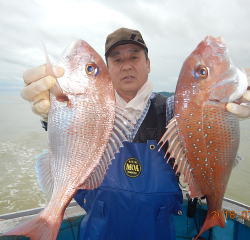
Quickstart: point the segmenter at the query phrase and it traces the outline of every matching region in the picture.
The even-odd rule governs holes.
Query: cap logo
[[[144,39],[140,39],[138,36],[136,41],[135,39],[136,37],[136,35],[135,34],[132,34],[130,38],[132,40],[139,42],[143,44],[145,44],[143,40]]]

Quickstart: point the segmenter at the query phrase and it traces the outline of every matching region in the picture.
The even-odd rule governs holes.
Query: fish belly
[[[185,149],[188,161],[192,170],[193,176],[203,195],[209,196],[218,200],[218,197],[223,197],[234,163],[236,157],[239,144],[239,122],[237,116],[228,112],[220,103],[206,102],[200,110],[196,106],[195,111],[186,112],[185,115],[181,114],[180,115],[177,126],[179,129],[179,134]]]
[[[60,184],[60,189],[66,191],[69,185],[73,184],[75,188],[84,183],[97,166],[107,145],[113,127],[115,110],[114,112],[114,107],[107,105],[105,101],[101,102],[94,100],[78,97],[72,104],[71,106],[60,106],[60,103],[55,102],[50,111],[49,122],[49,155],[51,163],[52,179],[53,177],[55,186]]]

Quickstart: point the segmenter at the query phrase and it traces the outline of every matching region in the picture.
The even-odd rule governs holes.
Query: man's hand
[[[249,106],[237,105],[239,104],[232,103],[228,103],[226,106],[227,110],[231,112],[232,113],[236,114],[238,117],[242,118],[246,118],[250,117],[250,102],[249,102]],[[247,75],[248,79],[248,86],[250,86],[250,68],[243,68]],[[247,100],[247,101],[250,101],[250,90],[248,90],[244,93],[243,98]]]
[[[28,69],[28,70],[24,72],[23,77],[25,85],[25,86],[21,91],[21,97],[26,100],[32,102],[33,102],[32,106],[32,110],[35,114],[42,115],[43,113],[43,117],[46,121],[46,116],[48,115],[48,111],[50,104],[49,92],[48,90],[55,84],[56,80],[56,79],[51,76],[46,76],[46,65],[45,65],[40,66],[40,67],[32,69]],[[60,68],[62,67],[53,66],[53,70],[56,76],[57,77],[61,77],[64,73],[64,69]]]

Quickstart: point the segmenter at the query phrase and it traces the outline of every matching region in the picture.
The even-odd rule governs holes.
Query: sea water
[[[38,116],[32,113],[30,104],[19,96],[0,96],[0,215],[3,214],[40,207],[44,206],[48,200],[43,194],[38,183],[35,170],[35,156],[41,153],[44,149],[48,149],[47,142],[47,133],[42,127]],[[250,205],[250,128],[250,118],[240,122],[241,128],[241,141],[239,150],[240,156],[244,159],[232,172],[226,192],[225,197]]]

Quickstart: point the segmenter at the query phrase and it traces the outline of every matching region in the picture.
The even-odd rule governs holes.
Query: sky
[[[149,78],[153,83],[155,92],[165,91],[174,92],[180,70],[184,61],[204,38],[208,35],[216,37],[221,36],[226,40],[230,56],[234,64],[238,67],[250,67],[250,0],[151,0],[128,0],[124,1],[116,0],[59,0],[0,0],[0,95],[18,95],[23,85],[23,74],[25,70],[39,66],[45,63],[45,57],[41,38],[45,44],[52,62],[56,60],[67,46],[77,39],[84,39],[104,58],[104,46],[107,35],[119,28],[124,27],[140,31],[149,49],[149,57],[151,61],[151,71]]]

